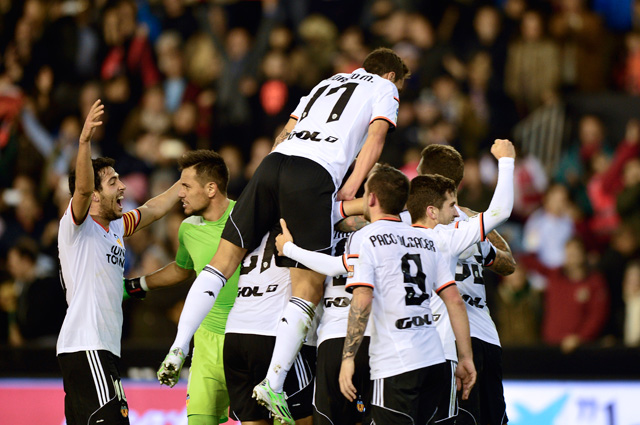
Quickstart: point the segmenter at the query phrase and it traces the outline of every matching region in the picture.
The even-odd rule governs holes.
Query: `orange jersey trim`
[[[109,228],[108,227],[104,227],[102,224],[97,221],[92,217],[92,218],[94,221],[96,223],[108,233],[109,232]]]
[[[390,217],[385,217],[378,219],[380,220],[396,222],[401,222],[401,220],[400,218]]]
[[[399,98],[394,96],[393,99],[394,97],[394,101],[395,100],[399,103],[400,102]]]
[[[292,114],[291,113],[290,118],[296,119],[294,120],[299,120],[299,117],[296,116]]]
[[[480,223],[480,229],[481,241],[485,241],[486,237],[484,227],[483,217],[483,213],[478,214],[481,216],[479,217]]]
[[[342,218],[346,218],[347,216],[345,212],[344,211],[344,201],[340,201],[340,206],[339,211]]]
[[[450,281],[442,285],[437,289],[435,291],[437,294],[441,292],[443,290],[451,286],[455,286],[456,285],[455,281]]]

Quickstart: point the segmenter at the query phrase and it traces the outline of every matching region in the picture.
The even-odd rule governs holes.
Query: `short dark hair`
[[[409,71],[407,66],[401,58],[393,50],[386,48],[378,48],[370,53],[363,62],[363,68],[369,73],[381,76],[389,72],[395,72],[395,81],[400,81],[409,77]]]
[[[179,166],[181,171],[187,168],[194,167],[196,172],[196,177],[203,186],[210,182],[216,182],[219,191],[226,196],[229,179],[229,170],[221,155],[212,150],[201,149],[187,152],[178,160]]]
[[[424,148],[422,152],[422,163],[418,171],[420,175],[431,174],[437,174],[448,178],[454,181],[456,188],[460,185],[464,175],[464,162],[459,152],[451,146],[438,144],[433,144]]]
[[[380,165],[375,168],[369,176],[367,183],[369,192],[375,194],[384,213],[397,215],[404,209],[409,193],[409,180],[402,172],[388,165]]]
[[[411,182],[409,197],[407,203],[407,208],[411,216],[413,224],[425,216],[427,208],[431,206],[441,209],[448,193],[456,194],[456,186],[453,180],[442,175],[430,174],[415,177]]]
[[[115,163],[114,159],[107,157],[99,157],[91,160],[94,174],[94,182],[95,190],[99,192],[102,190],[101,181],[101,176],[100,174],[103,169],[110,167],[114,167]],[[75,169],[69,173],[68,184],[69,182],[69,190],[72,196],[74,195],[75,191],[76,173]]]

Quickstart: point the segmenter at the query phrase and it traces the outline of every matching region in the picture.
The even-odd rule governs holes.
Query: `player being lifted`
[[[124,185],[113,167],[115,162],[109,158],[91,159],[91,139],[96,127],[101,126],[104,107],[98,99],[91,107],[80,136],[75,170],[69,175],[69,187],[72,197],[68,207],[60,221],[58,237],[59,256],[61,267],[61,281],[68,305],[67,312],[57,342],[57,356],[62,371],[65,394],[65,414],[68,425],[95,423],[128,424],[128,405],[120,379],[117,365],[120,355],[120,344],[123,318],[122,308],[125,250],[123,239],[154,222],[166,214],[178,200],[178,183],[135,210],[123,214]]]
[[[223,158],[212,150],[189,151],[178,160],[181,172],[179,195],[187,218],[181,223],[178,234],[179,245],[175,261],[149,275],[125,280],[125,287],[130,295],[142,298],[147,290],[171,286],[184,281],[192,281],[216,253],[222,230],[236,202],[227,198],[227,187],[230,175]],[[227,421],[229,401],[223,363],[223,350],[227,318],[236,298],[239,273],[238,268],[219,295],[194,336],[194,353],[191,365],[187,390],[187,412],[189,425],[216,425]],[[180,374],[173,374],[160,382],[173,387],[177,382]]]
[[[332,227],[331,211],[334,198],[351,199],[380,155],[387,132],[395,128],[398,106],[398,89],[408,75],[407,67],[395,53],[388,49],[377,49],[365,59],[363,67],[350,74],[338,74],[318,84],[309,95],[303,98],[278,138],[273,152],[265,158],[241,195],[227,223],[216,255],[195,281],[187,297],[178,328],[176,339],[163,363],[162,375],[166,376],[177,373],[188,350],[190,339],[215,300],[209,294],[217,295],[247,252],[257,248],[264,234],[271,230],[280,217],[284,217],[292,231],[300,235],[298,242],[303,248],[327,253],[330,248]],[[284,379],[294,360],[313,318],[315,308],[322,295],[324,276],[289,262],[292,282],[292,297],[285,310],[277,331],[277,338],[271,365],[266,378],[255,390],[258,402],[267,406],[277,419],[291,424],[293,419],[282,414],[287,410],[282,390]],[[337,188],[358,153],[354,171],[338,193]]]

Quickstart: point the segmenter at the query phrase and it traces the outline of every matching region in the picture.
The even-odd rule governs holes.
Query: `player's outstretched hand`
[[[467,400],[469,396],[471,390],[476,381],[477,373],[472,359],[459,359],[455,374],[456,376],[456,385],[458,391],[462,390],[462,399]]]
[[[280,222],[282,229],[282,233],[276,237],[276,246],[279,256],[284,256],[284,245],[288,242],[293,242],[293,238],[287,227],[285,220],[281,218]]]
[[[102,104],[99,98],[92,106],[86,118],[80,137],[80,143],[89,143],[95,131],[95,128],[102,125],[101,117],[104,112],[104,105]]]
[[[339,377],[339,381],[340,389],[343,395],[351,402],[355,400],[357,396],[357,391],[353,384],[352,380],[355,370],[355,366],[354,357],[343,359],[340,370]]]
[[[493,144],[491,148],[491,152],[494,156],[498,160],[503,157],[514,158],[516,157],[515,149],[511,141],[504,139],[496,139]]]

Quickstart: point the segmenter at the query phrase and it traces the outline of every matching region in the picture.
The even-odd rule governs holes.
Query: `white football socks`
[[[171,348],[172,350],[177,347],[181,348],[185,354],[188,354],[191,339],[205,317],[214,305],[217,296],[227,280],[221,272],[207,264],[193,283],[189,291],[179,320],[176,338]]]
[[[315,314],[315,304],[297,297],[292,297],[289,301],[285,308],[277,329],[275,345],[271,360],[266,377],[273,391],[278,392],[282,392],[285,379],[303,343]]]

